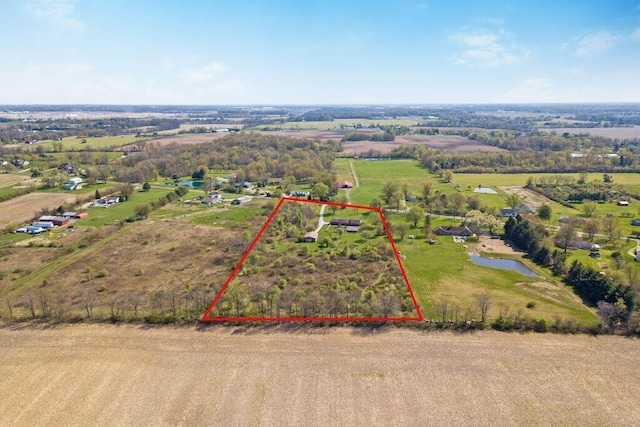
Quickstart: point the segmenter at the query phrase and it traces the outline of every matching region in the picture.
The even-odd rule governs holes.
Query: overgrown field
[[[351,208],[342,208],[288,200],[283,202],[231,282],[227,286],[208,317],[239,318],[417,318],[418,315],[378,212]],[[352,219],[362,222],[357,232],[345,232],[345,227],[329,224],[330,218]],[[318,229],[316,242],[304,242],[305,234]]]
[[[429,333],[397,329],[309,328],[305,329],[216,327],[199,331],[189,328],[140,328],[132,326],[77,325],[42,329],[0,329],[0,378],[0,425],[87,425],[151,425],[333,425],[356,426],[383,425],[640,425],[640,408],[637,404],[637,385],[640,381],[637,359],[639,342],[614,336],[515,334],[480,332],[471,334]]]

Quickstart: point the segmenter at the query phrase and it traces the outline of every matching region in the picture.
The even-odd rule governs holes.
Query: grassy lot
[[[118,223],[128,217],[134,215],[134,211],[135,205],[143,203],[150,203],[159,199],[170,191],[157,189],[152,189],[146,192],[137,191],[132,194],[129,200],[108,208],[95,207],[89,208],[89,217],[76,222],[79,225],[101,226],[102,225]]]
[[[257,130],[262,129],[277,129],[281,128],[294,129],[308,129],[331,130],[341,130],[341,125],[352,127],[359,124],[366,129],[371,125],[378,126],[388,126],[392,125],[407,126],[414,126],[418,124],[418,122],[423,120],[404,118],[406,119],[377,119],[373,120],[363,119],[337,119],[333,121],[287,122],[280,124],[261,125],[251,129]]]
[[[132,144],[138,142],[147,140],[150,138],[139,138],[133,135],[123,135],[119,136],[111,136],[92,138],[84,138],[74,137],[64,138],[62,141],[64,151],[77,151],[89,147],[95,149],[101,149]],[[48,149],[53,149],[53,141],[42,141],[37,144]],[[81,142],[86,139],[85,143]]]
[[[534,318],[543,318],[550,322],[558,317],[564,319],[573,318],[584,324],[597,324],[598,317],[576,297],[569,288],[552,280],[546,281],[549,277],[531,278],[512,271],[482,267],[471,263],[463,244],[453,242],[452,237],[438,237],[436,245],[429,245],[423,240],[407,240],[397,243],[411,285],[422,307],[425,317],[438,319],[442,314],[442,302],[447,300],[449,310],[456,312],[459,316],[466,315],[477,319],[479,314],[475,300],[476,295],[488,294],[493,302],[488,316],[493,319],[499,315],[500,311],[507,312],[512,315],[521,311],[523,316]],[[534,308],[526,308],[530,302],[536,303]]]

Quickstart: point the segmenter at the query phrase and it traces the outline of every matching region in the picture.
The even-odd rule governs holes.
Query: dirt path
[[[200,332],[192,328],[77,325],[25,330],[0,329],[0,425],[282,425],[337,425],[354,426],[387,425],[639,425],[640,419],[637,391],[640,375],[637,365],[640,342],[632,338],[483,332],[465,334],[427,333],[392,328],[375,331],[368,329],[291,327],[287,332],[276,326],[250,330],[232,327],[214,327]]]
[[[325,222],[323,217],[325,209],[327,205],[325,204],[324,203],[321,207],[319,216],[318,225],[315,231],[317,233],[319,233],[321,229],[324,225],[328,224],[328,222]]]

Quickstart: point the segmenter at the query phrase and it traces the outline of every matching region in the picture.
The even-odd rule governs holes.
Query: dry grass
[[[36,213],[45,208],[49,209],[56,208],[64,203],[72,203],[76,201],[76,194],[64,193],[32,193],[15,198],[0,203],[0,212],[2,212],[0,219],[0,228],[9,224],[16,223],[22,223],[31,219]]]
[[[463,335],[391,329],[375,331],[345,328],[280,331],[278,326],[261,331],[219,327],[204,330],[163,328],[146,329],[128,326],[76,325],[50,329],[0,330],[0,378],[0,425],[13,425],[363,425],[637,425],[640,421],[637,390],[640,374],[637,368],[638,341],[615,337],[565,336],[485,332]]]
[[[553,132],[560,134],[567,132],[571,134],[587,134],[612,138],[627,139],[633,139],[640,138],[640,126],[636,126],[632,127],[596,128],[557,128],[541,129],[542,131],[549,132]]]
[[[5,186],[30,180],[30,178],[28,175],[18,174],[0,174],[0,186]]]

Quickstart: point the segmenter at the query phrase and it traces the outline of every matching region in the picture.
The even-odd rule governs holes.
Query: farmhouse
[[[468,227],[464,226],[454,227],[456,226],[439,226],[434,229],[434,233],[437,235],[445,235],[465,237],[473,236],[474,234]]]
[[[73,177],[66,181],[61,187],[62,189],[67,190],[77,190],[82,189],[82,185],[81,184],[83,180],[79,177]]]
[[[353,188],[353,183],[352,183],[349,181],[341,181],[339,185],[341,189],[342,188]]]
[[[617,203],[618,206],[629,206],[629,202],[628,201],[620,200]]]
[[[313,231],[306,233],[304,236],[303,241],[307,243],[313,243],[317,241],[318,237],[318,233],[314,231]]]
[[[532,208],[525,204],[522,203],[515,208],[501,208],[499,211],[499,215],[502,217],[515,217],[520,214],[526,214],[524,213],[533,214],[537,211],[533,208]]]
[[[340,227],[345,227],[347,232],[357,232],[361,224],[361,219],[350,219],[336,218],[332,218],[328,224]]]

